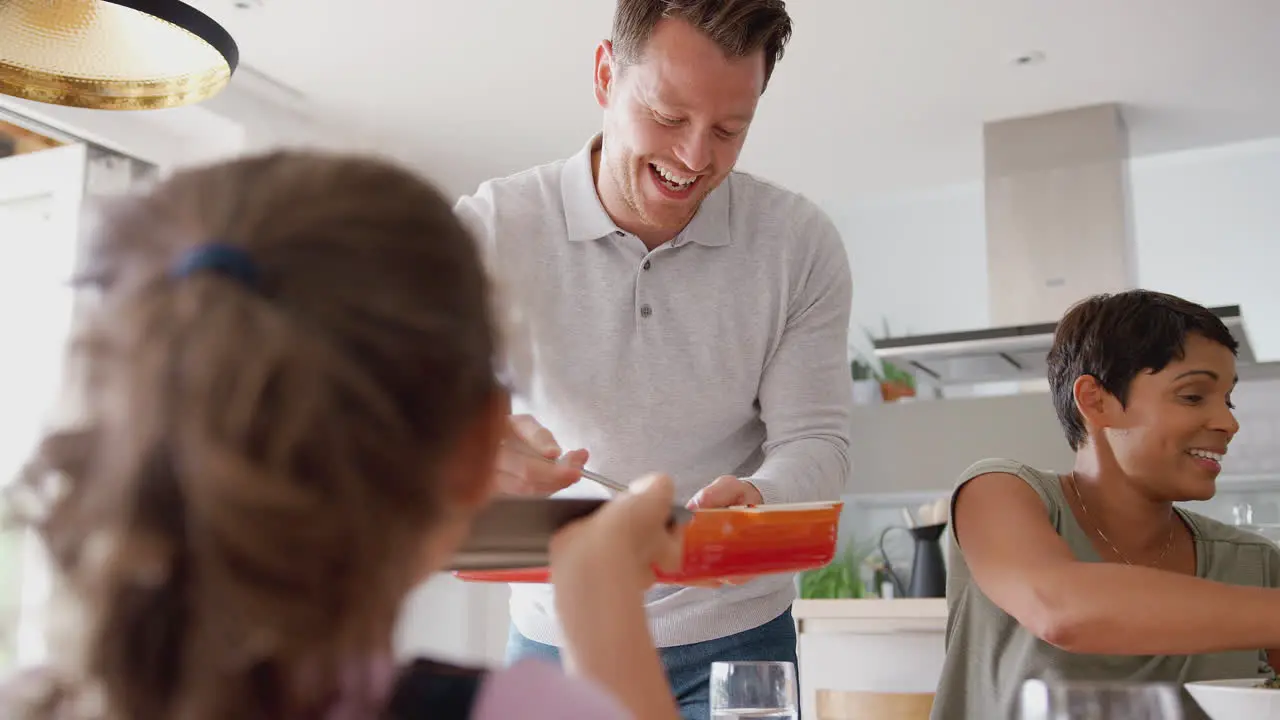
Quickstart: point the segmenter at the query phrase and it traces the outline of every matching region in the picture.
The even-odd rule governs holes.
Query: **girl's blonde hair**
[[[79,684],[102,699],[101,717],[113,720],[323,718],[338,704],[350,666],[385,649],[401,601],[422,568],[423,538],[443,511],[436,463],[494,400],[496,342],[486,280],[477,248],[439,192],[411,174],[371,159],[279,152],[176,174],[147,195],[116,208],[89,247],[83,285],[100,291],[69,351],[85,371],[82,422],[44,438],[21,484],[38,489],[58,477],[62,492],[36,525],[67,585],[86,611]],[[180,265],[213,244],[248,262],[248,276],[213,263]],[[47,717],[59,717],[57,698],[43,704]]]

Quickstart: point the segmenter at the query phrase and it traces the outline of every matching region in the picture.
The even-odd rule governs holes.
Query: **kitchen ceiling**
[[[962,3],[924,0],[788,0],[796,34],[763,100],[740,165],[829,203],[853,193],[873,193],[973,181],[982,176],[982,125],[984,121],[1100,102],[1122,103],[1134,156],[1280,135],[1280,94],[1275,91],[1275,69],[1280,65],[1280,3],[1275,0],[972,0]],[[610,32],[611,0],[376,0],[360,3],[334,0],[198,0],[191,2],[228,26],[241,46],[243,63],[304,92],[313,103],[350,117],[400,144],[406,160],[417,163],[454,193],[468,191],[481,180],[570,154],[600,125],[590,88],[594,44]],[[1029,52],[1043,53],[1044,61],[1020,66],[1013,59]]]

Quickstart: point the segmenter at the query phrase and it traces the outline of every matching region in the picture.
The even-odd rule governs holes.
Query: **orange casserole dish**
[[[659,582],[699,581],[732,576],[747,576],[799,571],[820,567],[830,563],[835,556],[839,521],[843,503],[836,502],[786,504],[703,510],[696,511],[685,530],[683,564],[679,573],[658,573]],[[549,568],[542,567],[489,570],[456,571],[454,576],[470,581],[527,583],[544,583],[549,581]]]

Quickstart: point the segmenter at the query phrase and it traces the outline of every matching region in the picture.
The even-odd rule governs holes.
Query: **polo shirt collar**
[[[605,210],[597,193],[592,172],[592,154],[601,146],[602,134],[596,134],[579,152],[567,160],[562,171],[561,188],[568,240],[583,241],[600,239],[621,231]],[[698,211],[688,225],[677,236],[671,244],[676,247],[691,242],[706,246],[725,246],[731,243],[730,226],[731,190],[729,178],[704,199]]]
[[[595,187],[592,170],[592,155],[601,145],[602,134],[597,134],[577,153],[568,159],[562,170],[561,189],[569,241],[583,241],[600,239],[620,230],[604,209]]]

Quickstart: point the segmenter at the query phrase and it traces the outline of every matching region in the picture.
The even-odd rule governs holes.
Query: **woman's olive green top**
[[[1201,680],[1260,677],[1265,673],[1264,649],[1183,656],[1119,656],[1078,654],[1064,651],[1039,639],[986,597],[974,582],[956,540],[954,517],[949,525],[950,564],[947,591],[949,613],[946,638],[946,657],[930,720],[994,720],[1017,717],[1017,695],[1024,680],[1033,678],[1182,683]],[[1177,510],[1195,539],[1197,577],[1231,584],[1266,587],[1280,587],[1280,548],[1262,537],[1181,509]],[[1085,531],[1080,527],[1063,493],[1058,475],[1009,460],[991,459],[975,463],[962,476],[955,490],[974,478],[987,473],[1011,473],[1026,482],[1042,500],[1051,523],[1079,561],[1102,562]]]

